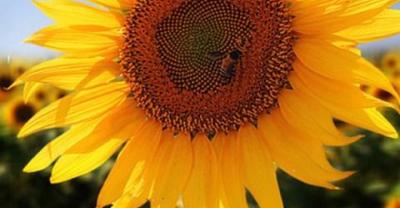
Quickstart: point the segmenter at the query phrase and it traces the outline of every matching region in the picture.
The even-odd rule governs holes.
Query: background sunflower
[[[358,170],[358,175],[340,183],[339,187],[343,187],[343,191],[327,191],[323,189],[307,186],[294,180],[283,172],[279,172],[279,178],[286,206],[290,208],[303,207],[350,207],[384,207],[386,201],[391,207],[394,203],[391,199],[397,195],[400,188],[399,169],[400,142],[391,140],[383,140],[378,135],[352,127],[348,129],[342,129],[350,134],[364,133],[367,138],[349,147],[337,149],[329,149],[329,157],[336,167],[346,170]],[[49,186],[48,179],[50,174],[49,170],[33,175],[21,174],[21,169],[28,160],[48,141],[63,132],[63,129],[50,130],[33,136],[28,142],[21,142],[15,139],[15,133],[11,130],[13,126],[8,127],[6,122],[2,122],[0,133],[0,191],[0,200],[5,207],[94,207],[98,190],[107,172],[111,166],[111,162],[94,172],[70,182],[55,186]],[[57,98],[64,96],[67,92],[63,90],[53,89],[47,89],[47,86],[41,86],[33,93],[25,92],[25,99],[27,95],[37,102],[43,102],[42,107]],[[383,50],[375,47],[373,51],[370,47],[366,51],[374,57],[381,57],[376,60],[371,59],[376,65],[385,69],[382,65],[394,66],[387,57],[393,56],[395,49]],[[397,129],[400,125],[398,115],[391,111],[387,111],[385,115],[395,122]],[[3,106],[10,106],[22,97],[18,96],[22,93],[20,88],[18,95],[12,95],[19,98],[13,98],[3,102]],[[396,74],[395,70],[388,73],[384,71],[390,78],[396,89]],[[252,197],[248,195],[249,204],[254,207],[256,203]],[[378,97],[387,98],[372,91],[366,91]],[[5,56],[5,63],[10,65]],[[45,57],[53,56],[46,53]],[[383,55],[389,52],[393,55]]]

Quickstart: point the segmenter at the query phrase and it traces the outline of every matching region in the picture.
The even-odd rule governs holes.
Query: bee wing
[[[211,52],[208,54],[210,58],[214,60],[219,59],[225,56],[226,53],[225,53],[218,51],[214,51],[216,52]]]

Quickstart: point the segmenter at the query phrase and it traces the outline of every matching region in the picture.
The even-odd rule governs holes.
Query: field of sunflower
[[[0,15],[0,26],[16,21],[11,18],[13,8],[21,9],[28,18],[18,17],[19,21],[46,19],[40,27],[12,28],[4,36],[12,44],[13,37],[25,31],[24,44],[15,44],[16,53],[12,45],[0,44],[0,208],[11,208],[109,208],[285,208],[400,208],[400,54],[400,3],[396,0],[167,0],[160,1],[110,0],[34,0],[27,3],[0,3],[7,11]],[[36,45],[56,52],[44,52],[27,44]],[[378,41],[394,36],[388,43]]]

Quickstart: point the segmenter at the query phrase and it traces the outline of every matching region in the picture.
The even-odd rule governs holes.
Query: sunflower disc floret
[[[200,133],[211,134],[236,130],[246,122],[256,123],[259,115],[271,111],[277,104],[277,97],[282,88],[287,87],[287,75],[292,70],[294,35],[291,24],[292,18],[288,12],[288,4],[281,0],[263,1],[218,0],[183,0],[181,1],[141,1],[132,9],[125,25],[124,46],[122,50],[122,63],[124,75],[130,84],[132,93],[141,108],[145,110],[149,116],[157,120],[166,128],[178,132]]]

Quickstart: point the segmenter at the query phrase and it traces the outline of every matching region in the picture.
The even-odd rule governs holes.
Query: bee
[[[222,60],[221,64],[219,69],[226,78],[230,78],[234,76],[237,68],[238,66],[241,62],[242,55],[244,50],[245,41],[241,39],[237,39],[236,41],[235,39],[235,47],[231,50],[227,52],[221,52],[217,51],[215,52],[211,52],[209,55],[212,59],[217,60]]]
[[[239,64],[242,53],[240,50],[236,49],[234,49],[234,50],[228,53],[223,59],[221,64],[221,68],[220,68],[224,75],[228,78],[229,78],[235,75],[237,65]]]

